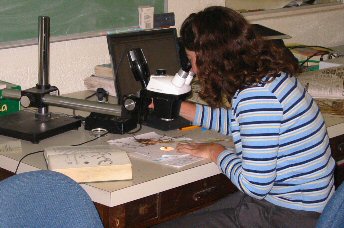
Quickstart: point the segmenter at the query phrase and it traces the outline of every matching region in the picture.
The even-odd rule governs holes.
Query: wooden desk
[[[216,165],[207,161],[200,162],[194,165],[181,169],[177,169],[146,162],[138,159],[132,159],[133,167],[133,180],[127,181],[119,181],[96,183],[82,184],[83,188],[88,192],[95,204],[106,227],[146,227],[173,218],[180,216],[189,212],[205,206],[218,199],[223,197],[228,194],[235,191],[235,188],[225,176],[220,173]],[[22,141],[22,153],[14,154],[0,154],[0,179],[3,179],[13,174],[20,158],[31,152],[43,149],[48,146],[59,145],[70,145],[86,141],[94,137],[87,131],[82,128],[75,130],[43,140],[38,144]],[[325,114],[326,123],[331,141],[331,146],[334,151],[334,156],[337,160],[344,157],[342,150],[336,150],[338,146],[343,147],[341,142],[344,141],[344,117]],[[36,154],[26,158],[20,166],[19,173],[29,171],[41,169],[46,169],[44,158],[42,154]],[[200,140],[209,138],[220,137],[219,134],[208,131],[202,132],[198,129],[193,131],[174,131],[168,132],[169,135],[174,136],[182,135]],[[119,137],[127,137],[130,135],[110,135],[96,140],[89,144],[104,144],[107,140]],[[141,133],[155,131],[159,134],[167,133],[144,127]],[[0,143],[15,139],[0,135]]]
[[[218,168],[215,164],[205,160],[181,169],[165,166],[133,158],[131,158],[133,166],[133,180],[82,184],[82,186],[87,192],[95,203],[105,227],[146,227],[181,215],[205,206],[218,199],[236,190],[230,182],[224,175],[220,173]],[[22,152],[14,154],[6,153],[0,154],[0,178],[3,179],[13,174],[21,158],[28,153],[41,150],[48,146],[59,145],[71,145],[86,141],[95,137],[89,131],[85,131],[82,127],[77,130],[69,131],[59,135],[43,140],[38,144],[32,144],[31,142],[21,141],[22,147]],[[184,136],[199,140],[206,140],[210,138],[215,138],[224,137],[216,133],[209,131],[203,132],[199,129],[191,131],[177,131],[161,132],[151,128],[144,127],[140,133],[155,131],[159,134],[167,134],[170,136]],[[18,173],[47,168],[44,160],[43,153],[31,155],[24,159],[19,168]],[[117,135],[109,134],[90,143],[90,145],[105,144],[107,140],[122,137],[128,137],[132,135]],[[0,143],[15,139],[3,136],[0,136]]]

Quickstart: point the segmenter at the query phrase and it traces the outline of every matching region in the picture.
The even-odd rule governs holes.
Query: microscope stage
[[[170,121],[166,121],[159,118],[154,115],[149,115],[147,118],[146,122],[144,124],[148,126],[159,130],[166,131],[179,129],[185,127],[192,125],[193,124],[189,121],[179,116],[176,118]]]

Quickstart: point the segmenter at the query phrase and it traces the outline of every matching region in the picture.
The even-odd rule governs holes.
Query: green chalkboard
[[[38,16],[50,16],[50,32],[51,36],[57,36],[88,32],[93,31],[109,30],[137,26],[138,24],[138,6],[143,5],[149,5],[154,6],[155,13],[164,13],[164,0],[0,0],[0,42],[12,41],[36,38],[38,31]]]

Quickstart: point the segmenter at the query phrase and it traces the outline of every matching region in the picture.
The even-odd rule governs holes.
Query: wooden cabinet
[[[153,195],[117,206],[111,208],[97,203],[96,206],[103,221],[105,227],[148,227],[154,224],[160,223],[164,221],[169,220],[206,206],[232,192],[236,191],[236,189],[226,176],[222,174],[219,174],[214,176],[172,189]]]
[[[175,215],[185,214],[186,213],[203,207],[235,191],[234,185],[230,181],[224,174],[220,174],[215,176],[191,183],[186,186],[183,186],[160,193],[160,220],[163,220],[167,218],[175,217]]]
[[[172,189],[120,205],[114,207],[110,207],[97,203],[95,203],[97,209],[105,227],[148,227],[154,224],[160,223],[167,220],[175,218],[206,206],[228,194],[232,193],[237,190],[226,176],[222,174],[219,174],[214,176],[197,181]],[[13,175],[13,173],[4,169],[0,168],[0,181]]]
[[[15,174],[7,170],[0,168],[0,181],[9,177],[13,175]]]

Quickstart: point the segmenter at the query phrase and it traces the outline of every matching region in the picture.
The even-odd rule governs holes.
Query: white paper
[[[336,67],[339,67],[343,64],[338,63],[334,63],[330,62],[320,61],[319,64],[319,70],[324,69]]]
[[[7,154],[22,153],[22,149],[21,142],[20,140],[12,140],[14,141],[9,141],[0,144],[0,154]]]
[[[317,71],[312,71],[303,73],[298,76],[297,77],[302,84],[307,88],[308,92],[311,96],[315,98],[336,99],[344,99],[344,67],[339,67],[337,68],[329,68]]]
[[[167,136],[160,135],[154,132],[143,134],[133,137],[111,140],[108,141],[109,144],[117,146],[129,152],[129,156],[131,156],[150,161],[162,164],[179,168],[200,161],[205,159],[203,158],[196,157],[189,154],[177,152],[175,148],[179,142],[191,141],[193,139],[182,137],[184,138],[175,138]],[[163,147],[170,147],[174,149],[170,151],[165,151],[160,149]]]

